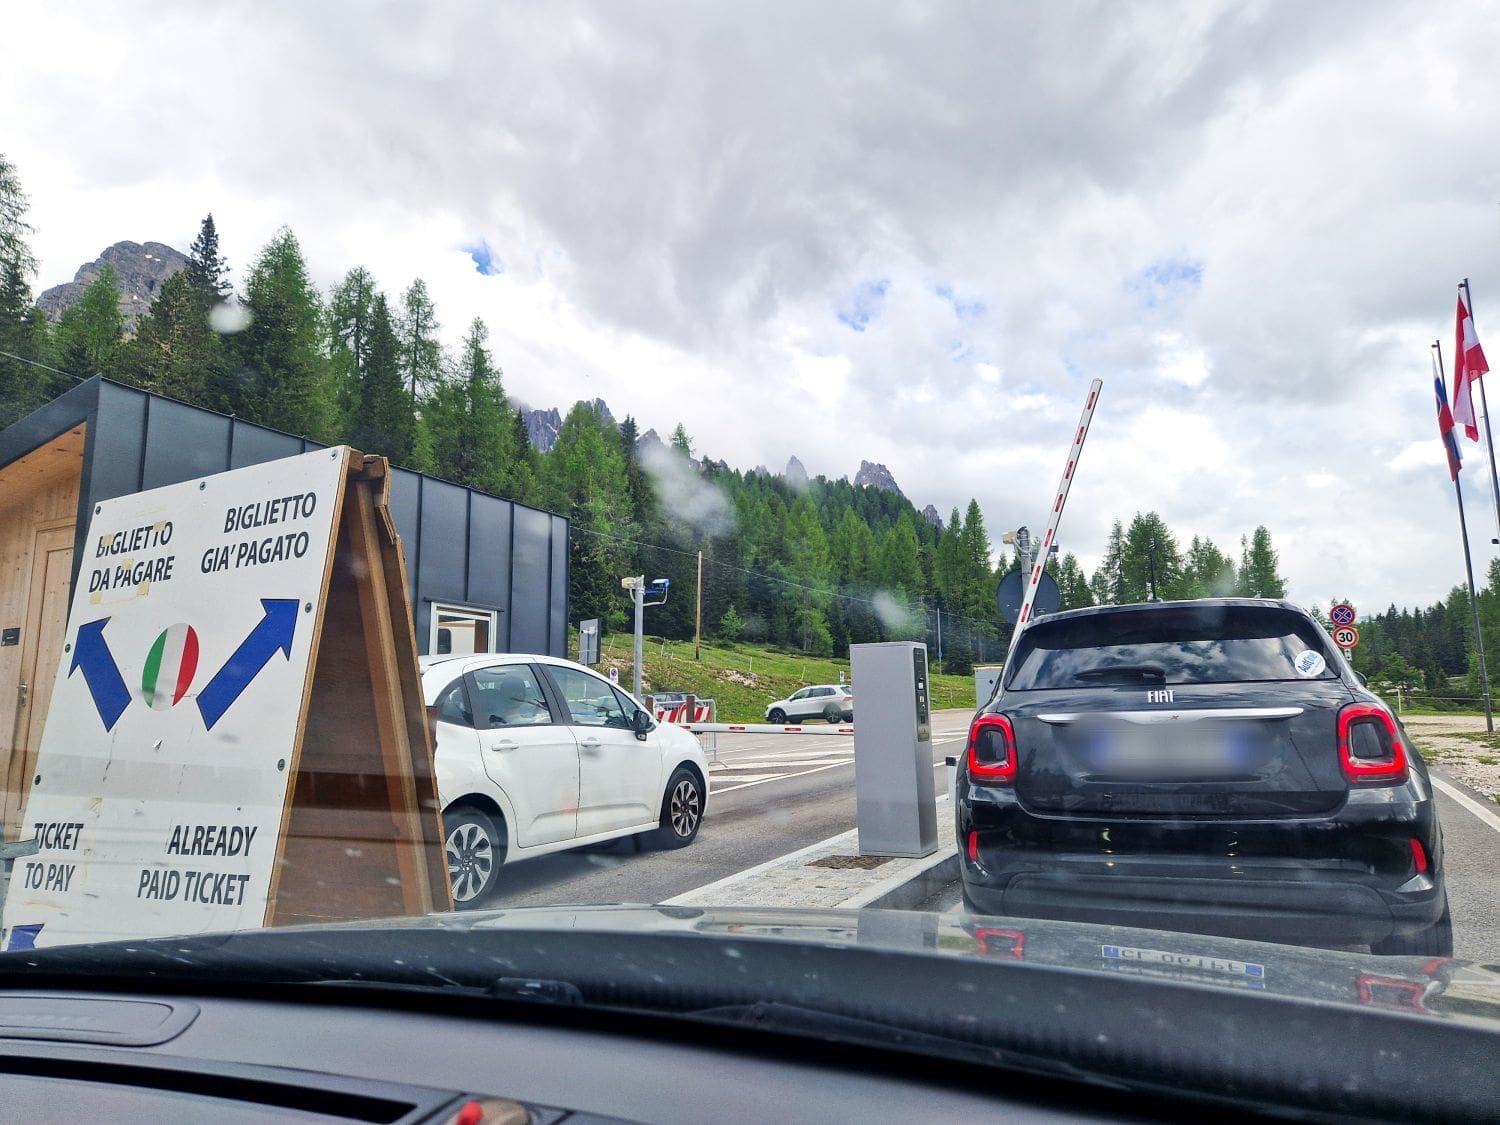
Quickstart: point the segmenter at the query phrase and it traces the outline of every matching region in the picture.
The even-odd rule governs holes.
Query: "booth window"
[[[429,654],[434,655],[460,655],[496,652],[497,615],[495,611],[433,603],[431,610]]]

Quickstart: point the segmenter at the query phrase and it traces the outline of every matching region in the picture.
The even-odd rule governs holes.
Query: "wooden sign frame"
[[[389,511],[390,476],[386,458],[348,450],[344,482],[313,640],[310,683],[303,696],[265,919],[267,926],[420,914],[453,909],[434,765],[434,742],[422,696],[404,554]]]

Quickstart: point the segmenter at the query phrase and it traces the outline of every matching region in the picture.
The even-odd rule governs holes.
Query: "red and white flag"
[[[1457,302],[1454,372],[1454,394],[1453,417],[1462,426],[1470,440],[1477,441],[1479,435],[1473,403],[1472,384],[1489,370],[1483,351],[1478,341],[1471,315],[1460,295]]]

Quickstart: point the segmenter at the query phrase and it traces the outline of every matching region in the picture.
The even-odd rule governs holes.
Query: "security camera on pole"
[[[671,582],[664,578],[655,579],[648,584],[643,576],[621,578],[621,587],[631,592],[635,610],[634,621],[633,678],[633,694],[639,698],[642,694],[643,637],[644,607],[665,604]],[[648,596],[658,600],[646,600]]]

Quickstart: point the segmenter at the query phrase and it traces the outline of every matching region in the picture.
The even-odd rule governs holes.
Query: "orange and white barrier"
[[[853,736],[855,728],[852,724],[833,725],[827,724],[810,725],[753,723],[747,724],[704,723],[683,724],[686,729],[695,733],[799,734],[839,736]]]

